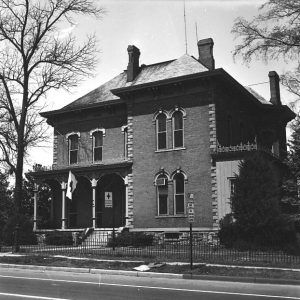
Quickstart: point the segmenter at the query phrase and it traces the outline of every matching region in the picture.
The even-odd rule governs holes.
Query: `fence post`
[[[113,247],[113,252],[115,249],[115,228],[113,224],[113,231],[112,235]]]
[[[192,271],[193,267],[193,240],[192,227],[192,223],[190,223],[190,268]]]

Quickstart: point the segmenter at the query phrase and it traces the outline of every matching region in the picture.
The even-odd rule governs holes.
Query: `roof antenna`
[[[184,19],[185,33],[185,52],[187,55],[187,39],[186,24],[186,19],[185,4],[185,0],[184,1]]]
[[[196,44],[198,41],[198,33],[197,26],[197,22],[195,22],[196,38]]]

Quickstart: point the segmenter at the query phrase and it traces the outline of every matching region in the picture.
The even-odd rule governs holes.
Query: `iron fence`
[[[167,238],[164,234],[153,236],[150,244],[149,240],[139,241],[132,239],[123,240],[113,239],[113,232],[101,232],[101,234],[89,236],[83,241],[78,238],[73,238],[72,243],[68,245],[67,244],[55,245],[48,244],[40,240],[38,244],[34,245],[20,245],[20,252],[26,253],[46,255],[55,255],[80,256],[93,255],[101,257],[125,257],[173,261],[190,261],[191,246],[188,235],[177,238]],[[201,237],[197,236],[193,238],[192,249],[194,263],[201,263],[252,264],[295,265],[300,265],[300,253],[290,253],[282,251],[270,250],[246,250],[228,249],[221,245],[218,240],[206,235],[202,235]],[[0,246],[0,251],[5,252],[12,251],[12,246]]]

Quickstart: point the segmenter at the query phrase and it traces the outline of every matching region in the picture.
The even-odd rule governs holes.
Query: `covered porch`
[[[122,162],[122,163],[106,165],[94,165],[86,167],[73,166],[68,168],[59,168],[51,170],[47,170],[43,168],[37,169],[30,173],[35,182],[34,195],[34,213],[33,217],[34,223],[34,231],[42,231],[47,229],[39,226],[38,204],[40,187],[46,183],[51,189],[50,213],[48,225],[50,224],[47,230],[59,230],[72,231],[81,230],[85,228],[100,228],[129,227],[132,223],[132,205],[129,200],[131,170],[132,162]],[[77,186],[72,195],[72,200],[66,197],[69,170],[75,175],[77,182]]]

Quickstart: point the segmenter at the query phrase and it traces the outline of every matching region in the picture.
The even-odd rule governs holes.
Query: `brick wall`
[[[74,132],[79,132],[80,134],[79,142],[78,165],[89,165],[93,163],[92,140],[90,133],[91,130],[102,128],[105,128],[105,135],[103,138],[103,163],[107,163],[117,161],[124,159],[124,134],[121,129],[123,125],[127,125],[127,111],[124,109],[108,113],[100,110],[98,118],[91,114],[79,114],[75,116],[71,116],[57,123],[55,127],[57,129],[55,138],[54,139],[54,165],[56,168],[69,166],[68,157],[68,147],[67,134]]]
[[[154,185],[154,178],[161,168],[170,174],[179,168],[187,174],[186,193],[193,192],[195,196],[195,227],[212,227],[211,173],[209,119],[208,96],[204,94],[197,95],[186,95],[179,97],[174,97],[157,102],[153,101],[134,105],[133,130],[134,158],[133,163],[134,221],[134,228],[143,228],[152,227],[157,228],[186,227],[189,225],[186,217],[173,216],[173,183],[169,182],[169,206],[171,214],[167,217],[157,217],[157,209],[156,188]],[[175,105],[184,109],[186,113],[186,118],[184,122],[185,149],[172,151],[156,152],[156,146],[155,123],[153,119],[154,114],[159,107],[167,111],[174,109]],[[169,146],[171,143],[171,121],[167,121],[168,126]]]

